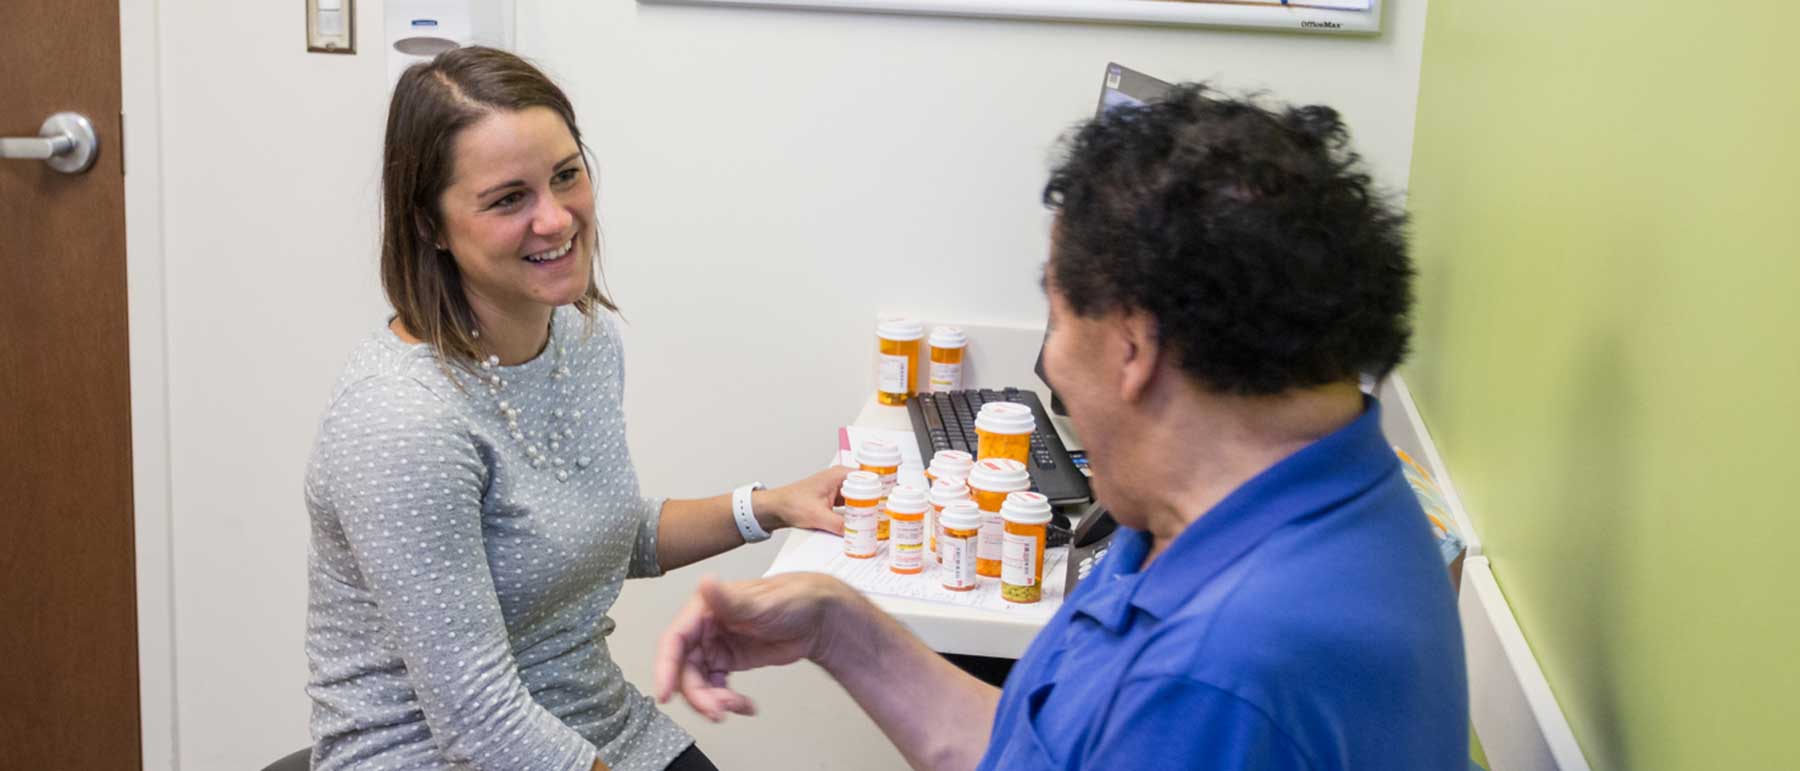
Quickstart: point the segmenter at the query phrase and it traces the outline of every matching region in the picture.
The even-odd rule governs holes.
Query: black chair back
[[[310,771],[310,762],[311,748],[307,747],[283,757],[266,766],[262,771]]]

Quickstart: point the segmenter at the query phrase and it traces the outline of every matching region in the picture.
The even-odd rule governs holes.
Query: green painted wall
[[[1792,3],[1573,3],[1544,0],[1433,0],[1429,12],[1409,199],[1421,272],[1418,339],[1406,374],[1492,558],[1498,580],[1595,769],[1800,769],[1800,600],[1793,559],[1800,546],[1800,171],[1800,6]]]

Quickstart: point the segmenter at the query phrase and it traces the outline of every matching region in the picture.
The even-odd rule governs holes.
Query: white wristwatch
[[[732,494],[732,511],[734,520],[741,535],[746,543],[755,543],[769,539],[772,535],[762,528],[754,516],[751,493],[756,490],[767,489],[760,481],[737,487]]]

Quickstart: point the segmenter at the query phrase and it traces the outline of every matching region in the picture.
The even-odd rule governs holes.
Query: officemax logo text
[[[1318,21],[1306,20],[1301,22],[1300,27],[1306,28],[1341,29],[1341,23],[1326,21]]]

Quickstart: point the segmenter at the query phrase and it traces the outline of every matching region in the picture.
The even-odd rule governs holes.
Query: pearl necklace
[[[480,362],[481,378],[486,380],[487,390],[506,426],[508,434],[523,446],[532,468],[542,468],[547,464],[553,469],[558,482],[567,482],[571,475],[567,457],[562,453],[566,449],[573,451],[574,428],[564,421],[579,421],[585,415],[580,409],[568,414],[562,407],[550,410],[549,426],[543,437],[549,450],[533,441],[539,438],[538,434],[522,429],[519,422],[522,411],[501,396],[506,383],[498,371],[499,359],[497,355],[490,355]],[[554,348],[554,358],[549,377],[554,383],[570,376],[572,372],[564,362],[564,346],[556,336],[552,319],[549,338]],[[577,454],[572,464],[575,469],[587,469],[592,463],[592,457]],[[480,336],[479,330],[471,330],[471,337],[478,340]]]

